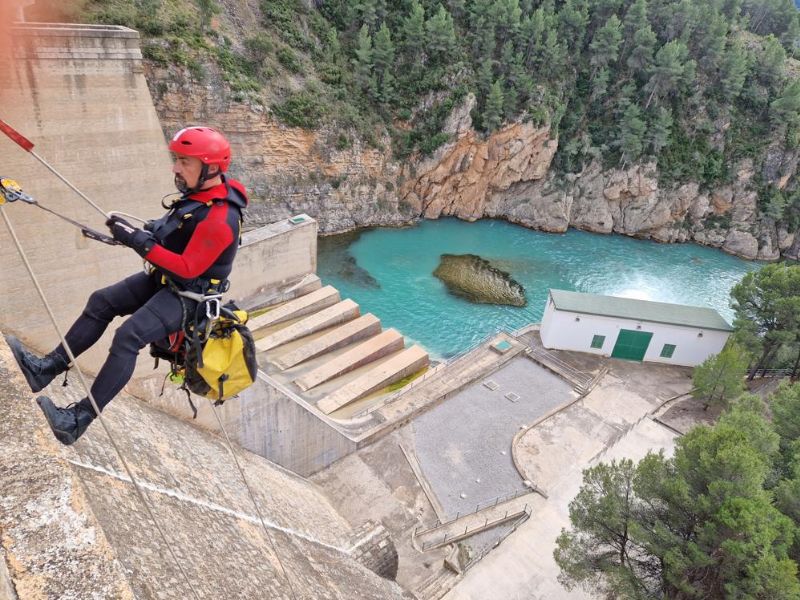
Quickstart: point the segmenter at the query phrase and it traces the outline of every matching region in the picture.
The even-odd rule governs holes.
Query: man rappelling
[[[239,244],[242,215],[248,202],[244,185],[225,175],[231,160],[230,144],[221,133],[209,127],[189,127],[177,132],[168,146],[174,156],[173,174],[180,197],[159,220],[147,222],[141,230],[113,212],[106,222],[115,241],[133,249],[149,263],[148,269],[92,293],[82,313],[65,335],[66,343],[76,358],[95,344],[115,317],[131,315],[116,331],[107,358],[91,388],[91,395],[100,411],[121,391],[133,374],[138,353],[144,347],[183,329],[189,312],[196,306],[180,294],[188,292],[202,295],[220,294],[227,290],[229,276]],[[63,408],[57,406],[44,394],[36,399],[56,438],[66,446],[74,443],[97,416],[89,397]],[[18,339],[8,336],[8,343],[32,391],[38,392],[69,367],[69,355],[62,343],[43,358],[25,349]]]

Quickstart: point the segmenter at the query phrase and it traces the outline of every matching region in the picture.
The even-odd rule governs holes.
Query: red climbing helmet
[[[205,165],[218,165],[221,173],[226,172],[231,162],[231,154],[230,145],[226,138],[218,131],[209,127],[196,126],[185,128],[176,133],[169,145],[169,150],[174,153],[199,158]]]

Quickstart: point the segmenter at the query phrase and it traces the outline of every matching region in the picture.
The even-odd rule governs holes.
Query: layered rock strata
[[[318,219],[321,233],[336,233],[368,226],[400,226],[424,218],[452,216],[464,219],[501,218],[535,229],[560,233],[571,227],[602,233],[616,233],[668,242],[695,241],[748,259],[777,260],[780,256],[800,258],[800,235],[758,212],[755,169],[748,159],[736,165],[732,183],[707,191],[692,181],[671,189],[659,187],[656,163],[640,164],[621,169],[604,170],[598,162],[590,163],[581,173],[556,176],[550,167],[560,140],[552,139],[550,129],[525,122],[509,124],[485,138],[473,130],[470,115],[476,100],[470,95],[450,116],[444,129],[452,138],[429,157],[400,162],[393,157],[388,136],[378,140],[378,147],[367,146],[352,132],[325,129],[310,131],[280,125],[263,106],[229,102],[219,91],[225,82],[215,81],[213,71],[202,89],[167,71],[149,66],[148,77],[166,135],[190,121],[214,123],[232,137],[235,155],[233,174],[247,183],[255,200],[248,220],[255,226],[304,212]],[[794,189],[800,152],[787,152],[777,144],[769,149],[759,178],[782,189]]]

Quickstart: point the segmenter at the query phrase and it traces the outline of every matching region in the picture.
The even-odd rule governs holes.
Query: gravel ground
[[[475,510],[476,504],[523,489],[523,480],[514,466],[511,455],[511,446],[514,435],[522,428],[553,409],[574,399],[576,395],[568,383],[527,358],[518,357],[484,380],[475,383],[413,422],[416,454],[425,476],[449,517]],[[499,386],[493,391],[482,385],[489,379]],[[520,398],[513,402],[504,396],[511,391]]]

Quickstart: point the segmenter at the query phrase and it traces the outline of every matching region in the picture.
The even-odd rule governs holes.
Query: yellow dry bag
[[[226,311],[212,322],[198,355],[197,349],[190,346],[185,365],[185,385],[192,392],[220,402],[237,394],[248,387],[255,381],[257,368],[255,344],[251,333],[246,326],[248,315],[243,310]]]

